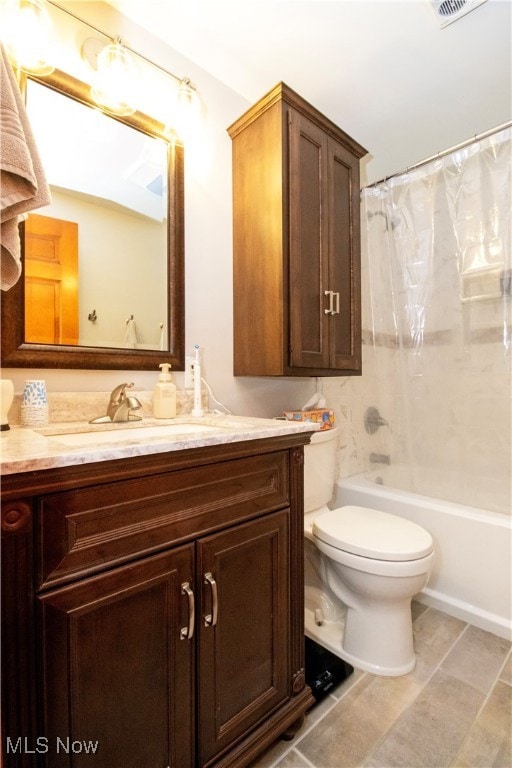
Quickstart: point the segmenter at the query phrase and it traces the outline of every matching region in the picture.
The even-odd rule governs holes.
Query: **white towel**
[[[51,197],[24,103],[14,73],[4,49],[0,43],[0,231],[1,235],[0,264],[0,288],[5,291],[12,287],[18,280],[21,274],[21,264],[20,257],[21,249],[18,226],[19,222],[28,212],[49,204]]]
[[[131,318],[127,320],[126,329],[124,339],[124,344],[125,348],[135,348],[138,341],[135,321]]]

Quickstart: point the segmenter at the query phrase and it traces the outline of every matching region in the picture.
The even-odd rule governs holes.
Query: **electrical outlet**
[[[195,358],[191,356],[186,356],[185,363],[184,388],[187,389],[194,389],[194,366]]]

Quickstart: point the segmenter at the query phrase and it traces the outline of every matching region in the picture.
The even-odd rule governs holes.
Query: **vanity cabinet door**
[[[70,766],[74,768],[116,766],[127,768],[191,768],[194,764],[195,719],[194,702],[194,645],[189,613],[191,604],[185,583],[193,588],[193,565],[194,547],[190,544],[38,596],[41,666],[43,684],[42,719],[48,747],[44,760],[47,767]]]
[[[284,510],[200,540],[197,545],[198,592],[201,596],[201,607],[198,617],[199,625],[198,698],[199,748],[198,765],[204,766],[217,754],[246,733],[291,695],[290,626],[289,615],[290,607],[289,510]]]

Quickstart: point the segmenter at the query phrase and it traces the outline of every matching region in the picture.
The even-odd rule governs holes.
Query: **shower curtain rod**
[[[437,153],[396,173],[384,177],[367,185],[364,189],[369,189],[387,181],[393,177],[402,175],[419,168],[437,159],[441,158],[472,144],[473,142],[478,141],[493,135],[512,126],[511,120],[496,127],[476,135],[445,150]]]

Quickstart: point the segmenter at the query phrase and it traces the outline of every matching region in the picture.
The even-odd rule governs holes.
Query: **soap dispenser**
[[[162,370],[160,374],[153,393],[153,415],[157,418],[167,419],[176,417],[176,387],[172,380],[172,375],[170,374],[171,364],[164,363],[159,366]]]

